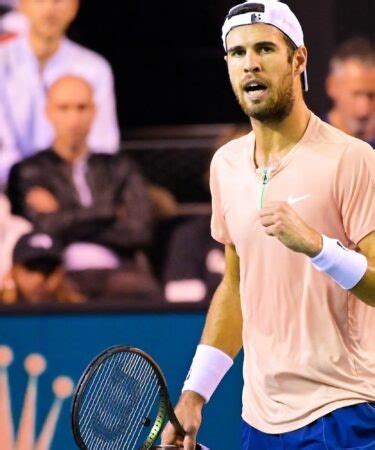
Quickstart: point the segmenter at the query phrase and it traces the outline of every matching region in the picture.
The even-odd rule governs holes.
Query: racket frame
[[[160,403],[156,419],[146,439],[143,443],[139,450],[146,450],[150,449],[152,445],[158,438],[164,425],[168,417],[178,433],[184,437],[185,433],[175,414],[169,398],[167,387],[166,380],[158,364],[154,361],[152,357],[142,350],[129,346],[117,345],[108,348],[94,358],[86,368],[78,383],[73,397],[71,411],[71,426],[74,438],[77,444],[81,450],[89,450],[84,442],[80,432],[79,421],[79,412],[81,408],[82,400],[84,393],[89,382],[103,362],[110,357],[117,353],[135,353],[146,359],[153,369],[159,383]]]

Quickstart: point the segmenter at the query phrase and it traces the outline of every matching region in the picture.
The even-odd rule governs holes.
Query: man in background
[[[32,222],[38,231],[48,233],[61,239],[66,247],[65,262],[69,270],[79,272],[92,270],[90,278],[85,275],[87,288],[99,296],[107,294],[107,289],[118,294],[154,292],[155,285],[140,250],[148,245],[152,236],[152,223],[150,206],[142,177],[126,155],[111,155],[91,152],[87,140],[95,115],[94,91],[85,79],[74,76],[66,76],[57,80],[48,91],[47,114],[55,130],[55,139],[52,147],[26,159],[13,167],[9,176],[8,193],[14,213],[23,216]],[[104,271],[107,281],[99,278],[97,271]]]
[[[84,297],[70,286],[66,279],[63,266],[62,255],[63,248],[59,242],[51,236],[44,233],[32,233],[24,234],[18,241],[13,252],[13,266],[0,293],[0,303],[9,305],[20,302],[32,305],[40,305],[52,302],[57,302],[80,303],[84,301]]]
[[[88,137],[90,150],[111,153],[117,151],[119,143],[119,133],[116,115],[115,101],[112,71],[108,63],[102,56],[67,39],[64,33],[76,16],[80,0],[46,0],[42,1],[28,0],[19,0],[19,9],[28,19],[30,27],[28,33],[11,40],[0,46],[0,100],[5,111],[5,120],[12,131],[19,159],[32,155],[36,151],[49,147],[53,140],[53,129],[45,113],[45,103],[48,86],[56,79],[67,73],[83,77],[88,80],[92,86],[97,107],[97,113]]]
[[[332,107],[324,119],[334,126],[351,135],[366,141],[373,147],[375,146],[375,42],[361,37],[354,37],[341,44],[331,59],[326,84],[327,93],[332,101]]]
[[[18,0],[0,0],[0,43],[2,43],[28,31],[29,26],[27,18],[18,10]]]
[[[2,289],[4,280],[9,273],[12,266],[12,256],[14,247],[20,237],[25,234],[31,231],[32,227],[31,223],[21,217],[17,216],[11,214],[9,201],[5,195],[0,191],[0,268],[0,290]]]

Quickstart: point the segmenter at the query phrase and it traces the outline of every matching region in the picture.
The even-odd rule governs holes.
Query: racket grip
[[[174,445],[159,445],[151,447],[151,450],[181,450],[182,447],[181,447]],[[209,448],[201,444],[197,443],[196,448],[196,450],[210,450]]]
[[[170,450],[180,450],[181,448],[181,447],[174,445],[170,445],[166,444],[168,445],[159,445],[151,447],[151,450],[163,450],[161,449]]]

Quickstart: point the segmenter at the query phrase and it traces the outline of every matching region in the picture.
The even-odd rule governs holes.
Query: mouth
[[[247,96],[250,100],[260,100],[265,94],[268,88],[266,84],[260,81],[256,80],[253,80],[248,82],[243,85],[243,89]]]

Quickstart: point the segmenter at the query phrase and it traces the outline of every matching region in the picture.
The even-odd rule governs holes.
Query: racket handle
[[[181,447],[174,445],[170,445],[166,444],[168,445],[159,445],[151,447],[151,450],[163,450],[161,449],[170,450],[180,450],[181,448]]]
[[[156,449],[163,450],[181,450],[182,447],[181,447],[174,445],[158,445],[152,447],[151,450],[158,450]],[[196,450],[210,450],[209,448],[203,445],[198,443],[196,446]]]
[[[181,450],[182,447],[174,445],[170,445],[169,444],[165,445],[159,445],[151,447],[151,450]]]

